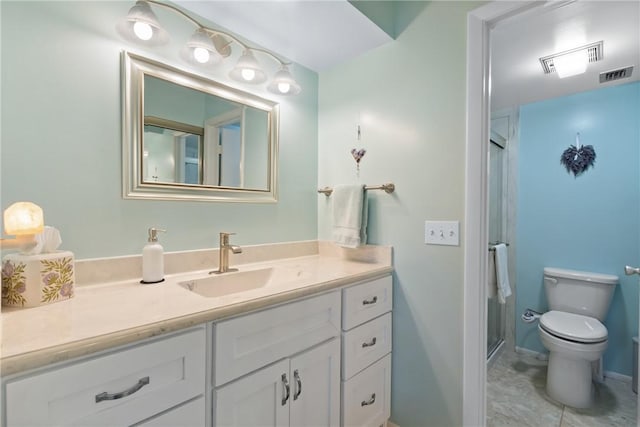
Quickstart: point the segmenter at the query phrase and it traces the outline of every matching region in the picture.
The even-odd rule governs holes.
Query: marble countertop
[[[0,367],[3,376],[86,355],[168,332],[239,314],[333,289],[356,282],[384,276],[392,272],[390,248],[380,247],[372,251],[370,246],[368,257],[345,257],[335,252],[326,254],[323,250],[316,254],[236,265],[242,271],[273,267],[274,273],[271,279],[264,287],[213,298],[204,297],[181,286],[177,282],[206,277],[211,269],[166,275],[163,283],[141,286],[138,278],[76,287],[74,299],[28,309],[2,308],[1,327]]]

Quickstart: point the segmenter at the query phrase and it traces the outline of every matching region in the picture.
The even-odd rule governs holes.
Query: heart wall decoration
[[[358,150],[354,148],[350,151],[353,157],[356,162],[357,167],[357,171],[359,174],[359,166],[360,162],[366,153],[366,149],[360,149]]]
[[[574,177],[578,177],[591,167],[593,167],[596,159],[596,155],[594,147],[591,145],[582,146],[580,142],[580,135],[578,132],[576,138],[576,145],[571,145],[561,154],[560,163],[564,166],[568,173],[573,173]]]

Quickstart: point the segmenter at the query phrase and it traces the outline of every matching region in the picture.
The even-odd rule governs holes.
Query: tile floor
[[[637,395],[631,390],[631,383],[605,378],[604,383],[596,385],[596,403],[594,407],[584,410],[570,408],[551,400],[545,393],[546,379],[546,361],[540,361],[531,356],[519,354],[505,350],[491,366],[487,374],[487,427],[523,427],[527,426],[536,427],[614,427],[636,426]]]

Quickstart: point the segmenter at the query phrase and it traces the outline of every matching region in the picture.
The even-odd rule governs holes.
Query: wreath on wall
[[[567,171],[567,173],[573,173],[574,177],[578,177],[592,167],[593,167],[596,159],[596,155],[594,147],[591,145],[581,145],[580,140],[580,134],[577,132],[575,145],[570,145],[561,155],[560,161]]]

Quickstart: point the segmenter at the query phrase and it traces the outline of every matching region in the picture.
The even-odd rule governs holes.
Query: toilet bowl
[[[543,345],[549,350],[549,359],[547,371],[547,394],[556,401],[575,408],[587,408],[593,404],[592,363],[600,360],[607,347],[608,332],[606,327],[601,323],[606,316],[618,280],[618,276],[554,268],[544,268],[545,293],[551,310],[539,318],[539,335]]]
[[[606,327],[595,318],[564,312],[553,311],[545,313],[541,316],[538,328],[543,345],[550,351],[547,373],[547,394],[556,401],[575,408],[586,408],[591,406],[593,402],[592,363],[600,359],[607,347],[607,342],[608,333]]]

